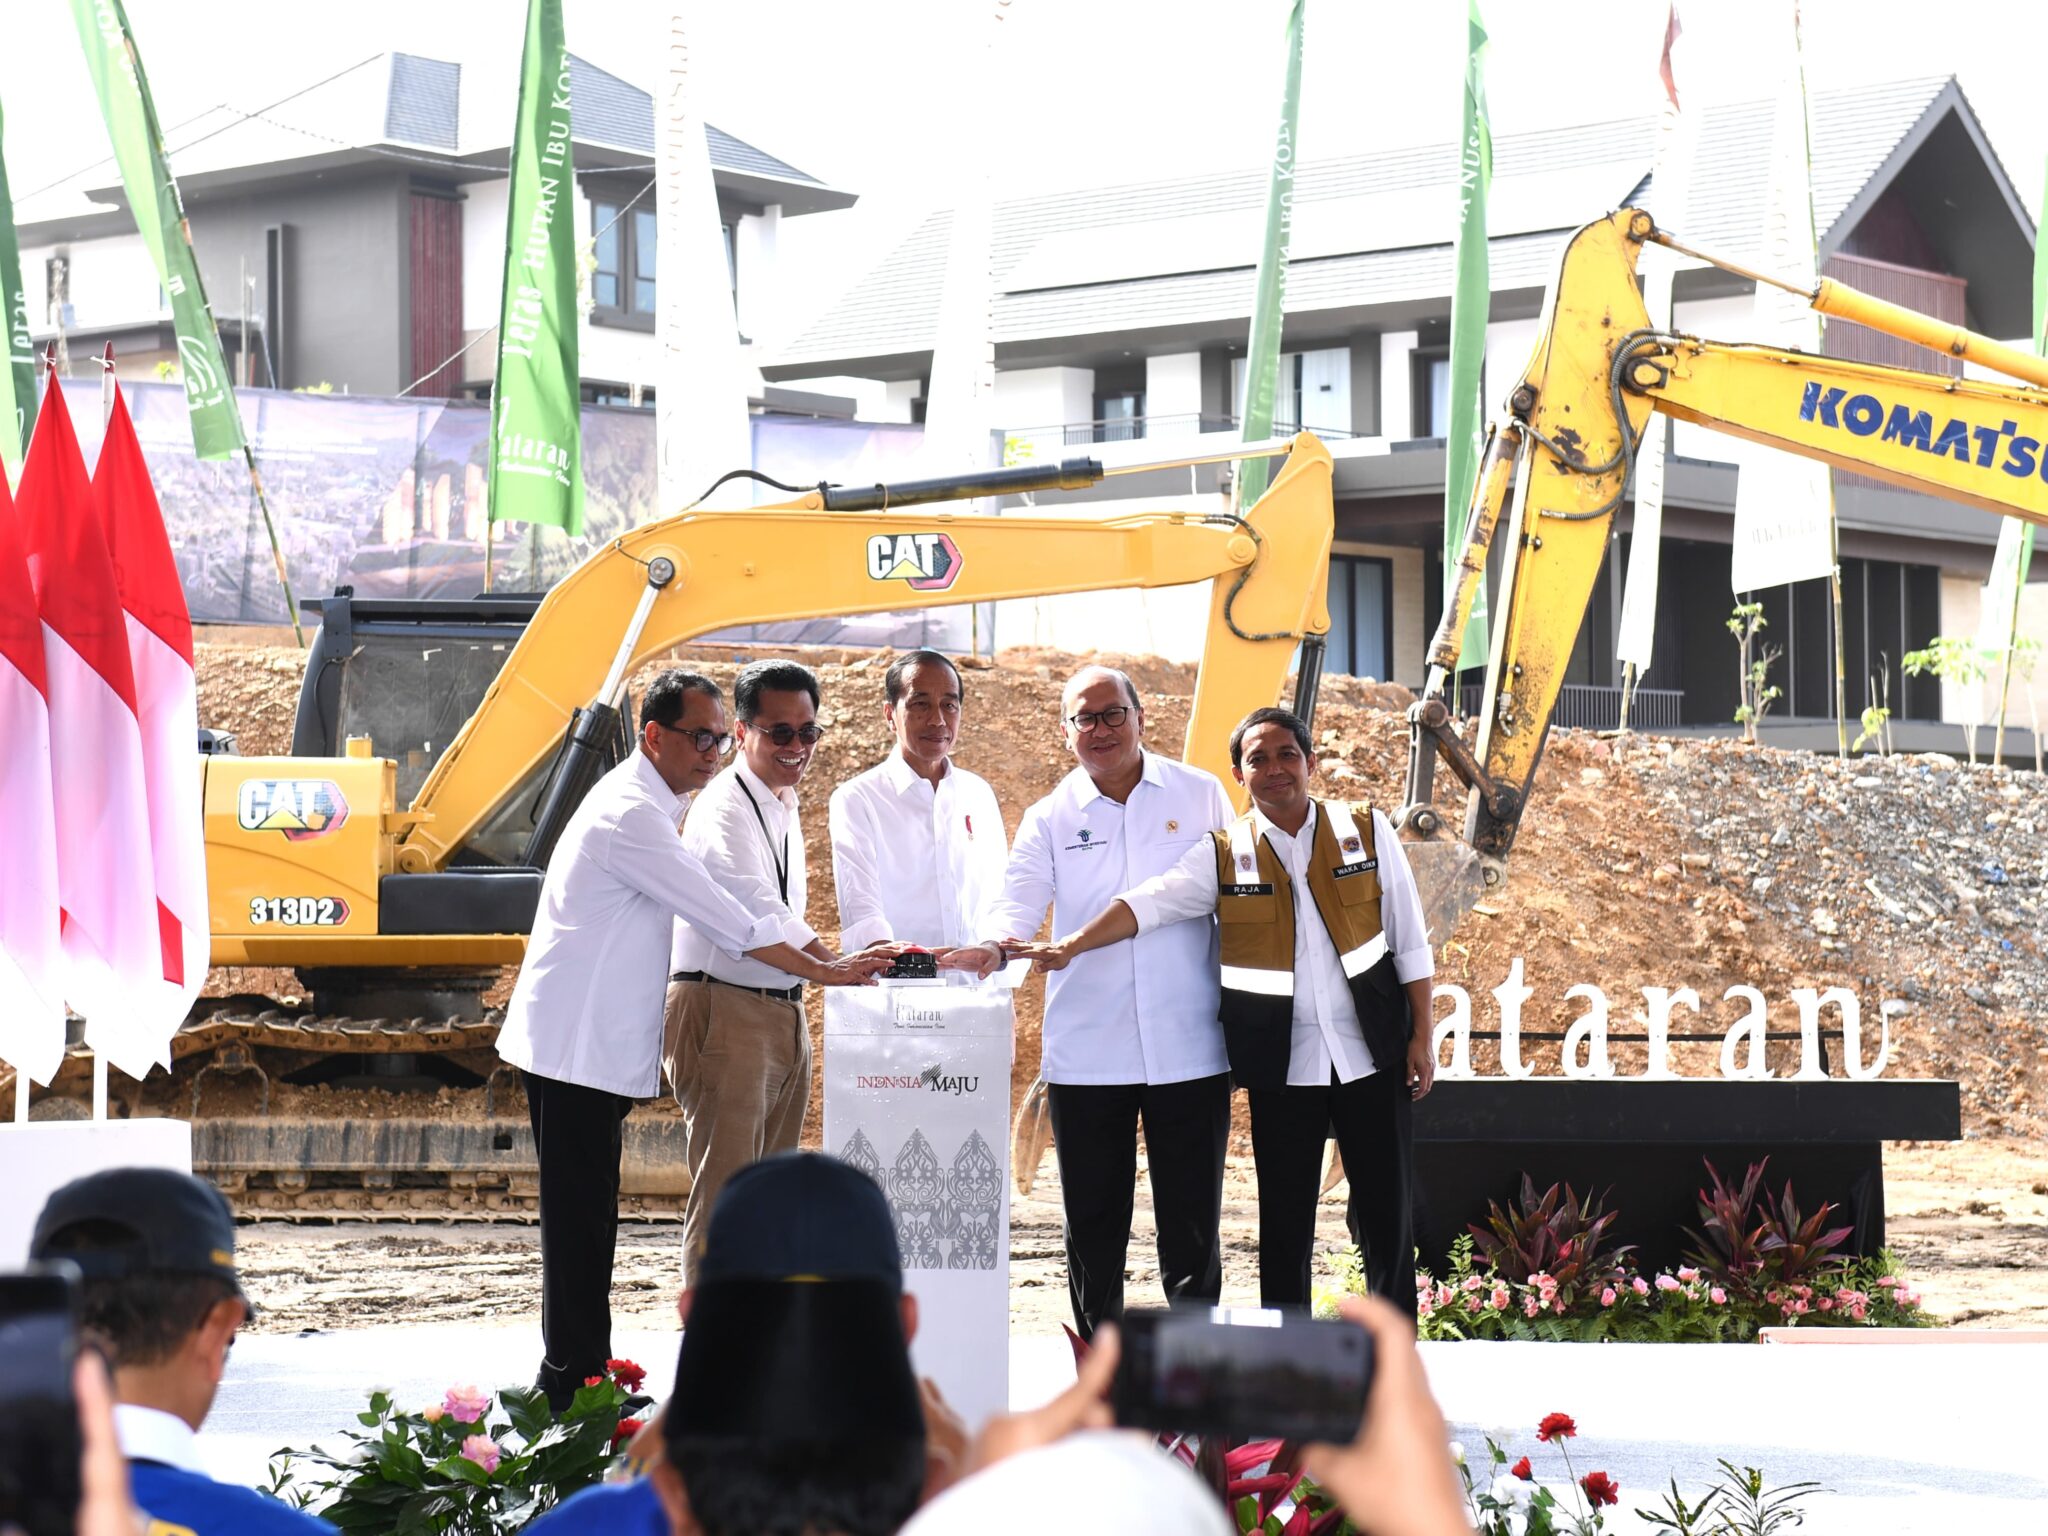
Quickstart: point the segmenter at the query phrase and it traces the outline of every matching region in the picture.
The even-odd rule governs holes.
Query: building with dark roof
[[[1331,665],[1340,670],[1419,683],[1424,645],[1439,616],[1455,151],[1448,143],[1308,162],[1297,168],[1279,418],[1355,444],[1338,464]],[[1054,458],[1075,444],[1157,439],[1159,457],[1198,433],[1233,433],[1267,186],[1263,169],[1069,192],[1002,203],[995,209],[993,325],[1000,423],[1013,451]],[[1933,77],[1817,94],[1811,124],[1815,211],[1826,272],[1891,299],[2008,339],[2029,333],[2033,223],[1955,81]],[[1761,266],[1772,109],[1755,101],[1704,107],[1693,194],[1683,215],[1662,211],[1650,175],[1656,124],[1648,118],[1596,122],[1498,138],[1490,200],[1490,377],[1519,376],[1564,236],[1619,205],[1646,205],[1698,247]],[[1900,672],[1900,656],[1940,633],[1970,633],[1999,520],[1983,512],[1837,473],[1850,715],[1887,697],[1895,718],[1940,719],[1968,709],[1954,690]],[[1731,439],[1679,423],[1668,471],[1656,662],[1642,680],[1649,723],[1725,726],[1737,705],[1734,651],[1726,632],[1735,472]],[[883,381],[906,419],[917,419],[930,366],[951,219],[938,212],[762,369],[771,381],[847,375]],[[1773,641],[1784,648],[1780,729],[1832,743],[1832,716],[1833,640],[1825,582],[1762,593]],[[1612,649],[1632,520],[1624,511],[1589,611],[1560,719],[1613,724],[1620,680]],[[1752,284],[1697,264],[1677,275],[1677,328],[1721,339],[1743,339],[1751,322]],[[1837,355],[1932,369],[1950,361],[1847,324],[1832,325],[1826,348]],[[1092,637],[1073,618],[998,637],[1086,647]],[[1198,648],[1199,619],[1186,608],[1157,649]],[[1164,496],[1191,489],[1183,470],[1149,487]],[[1089,623],[1143,608],[1091,604]],[[1095,643],[1130,647],[1146,636],[1120,631]],[[1203,470],[1194,488],[1213,493],[1219,474]]]
[[[456,62],[387,51],[256,113],[221,105],[166,130],[207,292],[238,382],[261,386],[446,397],[488,393],[505,253],[508,148],[516,82]],[[650,94],[584,59],[571,55],[577,241],[592,241],[596,263],[580,345],[586,401],[650,406],[658,361],[654,333],[655,123]],[[177,358],[169,311],[109,160],[19,202],[16,217],[35,339],[94,354],[109,340],[130,377]],[[711,125],[707,132],[742,336],[761,329],[775,302],[775,234],[781,219],[852,206],[856,198]],[[770,390],[767,398],[810,409],[802,395]]]

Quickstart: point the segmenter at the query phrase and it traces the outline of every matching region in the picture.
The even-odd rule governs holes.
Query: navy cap
[[[698,1286],[729,1280],[861,1280],[879,1282],[900,1296],[904,1272],[894,1217],[879,1186],[865,1172],[837,1158],[820,1153],[796,1152],[767,1157],[740,1170],[725,1183],[714,1205],[697,1274]]]
[[[167,1169],[135,1167],[100,1171],[72,1181],[51,1194],[37,1221],[28,1256],[35,1262],[61,1257],[75,1263],[86,1278],[119,1278],[145,1270],[214,1275],[241,1291],[234,1261],[234,1218],[225,1197],[201,1178]],[[124,1230],[128,1240],[110,1246],[97,1239],[90,1248],[74,1248],[63,1241],[66,1229],[89,1222]]]

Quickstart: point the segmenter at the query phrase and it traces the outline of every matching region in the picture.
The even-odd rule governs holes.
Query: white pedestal
[[[871,1174],[889,1198],[904,1255],[906,1290],[918,1298],[919,1328],[911,1349],[918,1374],[931,1377],[971,1430],[1008,1407],[1009,1227],[1009,1119],[1013,1024],[1011,991],[997,982],[974,986],[884,985],[874,988],[837,988],[827,991],[824,1036],[824,1148]]]
[[[52,1191],[85,1174],[116,1167],[145,1166],[191,1172],[191,1126],[182,1120],[149,1118],[111,1121],[66,1121],[0,1124],[0,1270],[15,1268],[25,1263],[36,1220]]]

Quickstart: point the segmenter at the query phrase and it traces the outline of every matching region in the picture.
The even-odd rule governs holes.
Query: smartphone
[[[1265,1309],[1192,1307],[1167,1310],[1131,1310],[1121,1320],[1121,1354],[1111,1396],[1117,1423],[1168,1432],[1349,1443],[1359,1432],[1374,1365],[1371,1336],[1349,1322],[1317,1320],[1304,1312]]]
[[[935,980],[938,974],[935,954],[929,950],[919,949],[909,949],[896,956],[888,970],[883,973],[884,978],[892,980]]]
[[[77,1271],[67,1263],[0,1275],[0,1528],[18,1527],[27,1536],[72,1536],[80,1495],[81,1437],[72,1377],[77,1348]]]

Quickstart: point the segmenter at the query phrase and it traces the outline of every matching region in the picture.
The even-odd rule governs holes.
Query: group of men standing
[[[1120,1312],[1135,1190],[1137,1129],[1143,1123],[1166,1298],[1213,1301],[1221,1292],[1220,1208],[1233,1085],[1248,1088],[1261,1211],[1260,1286],[1267,1305],[1306,1304],[1323,1143],[1333,1129],[1352,1181],[1352,1220],[1373,1290],[1412,1309],[1408,1105],[1428,1089],[1431,954],[1411,874],[1384,816],[1307,794],[1315,763],[1308,728],[1286,710],[1255,710],[1231,737],[1232,772],[1253,799],[1240,817],[1216,777],[1147,750],[1142,701],[1124,673],[1087,666],[1066,684],[1060,717],[1076,767],[1023,817],[1012,848],[991,786],[951,761],[966,701],[959,668],[938,652],[919,650],[886,669],[883,706],[896,750],[832,793],[829,821],[841,924],[837,952],[805,922],[808,888],[798,790],[823,730],[817,677],[794,661],[755,662],[736,679],[731,726],[717,685],[681,669],[664,672],[645,692],[635,750],[583,801],[556,850],[498,1050],[523,1071],[540,1167],[544,1357],[538,1382],[562,1401],[606,1360],[624,1116],[666,1078],[684,1114],[691,1187],[684,1218],[685,1284],[693,1283],[712,1202],[728,1177],[751,1160],[798,1145],[812,1078],[802,986],[869,984],[908,947],[934,950],[944,968],[983,976],[1019,958],[1050,972],[1041,1057],[1061,1178],[1071,1301],[1083,1335]],[[1034,943],[1049,906],[1056,940]]]

